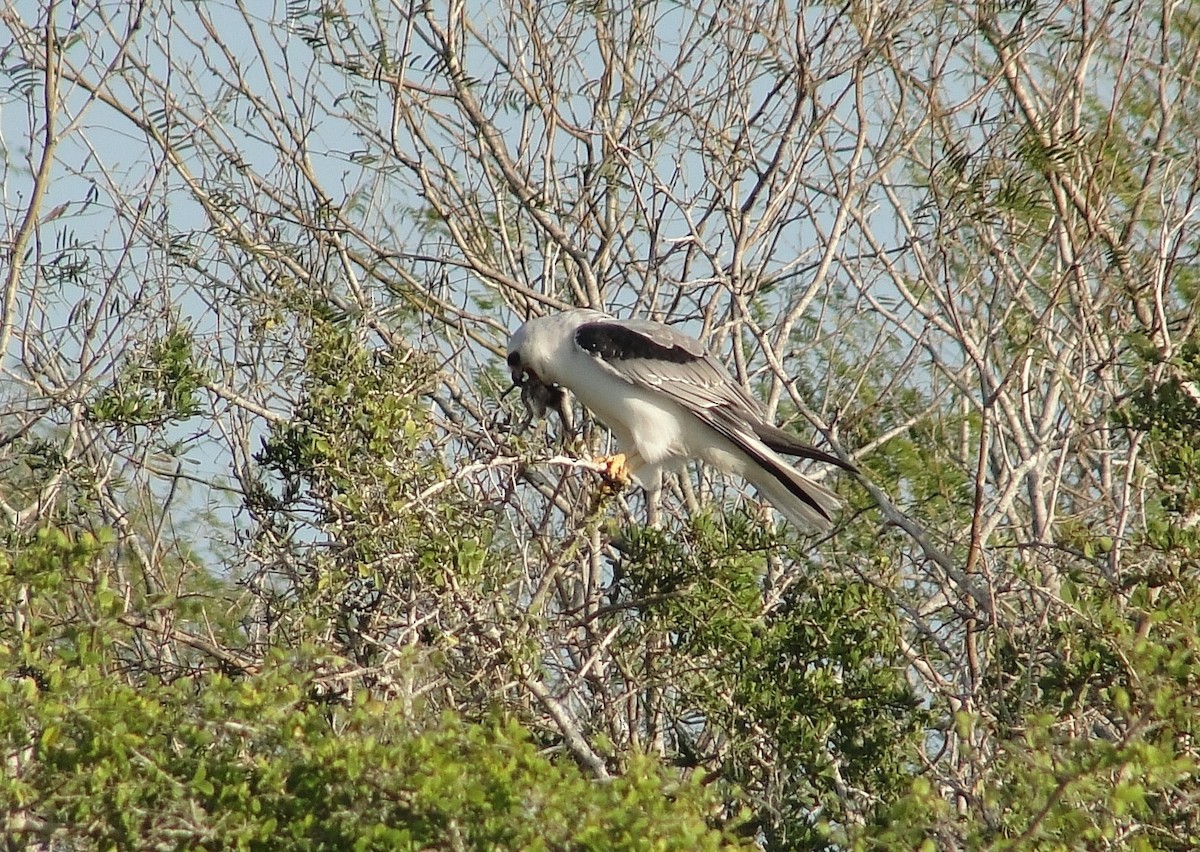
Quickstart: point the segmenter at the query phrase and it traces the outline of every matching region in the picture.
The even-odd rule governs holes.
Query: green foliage
[[[64,599],[63,589],[89,575],[102,576],[112,538],[45,529],[3,561],[0,592],[26,604],[22,623],[0,622],[0,746],[12,759],[0,782],[0,803],[10,831],[80,849],[415,849],[434,848],[718,849],[730,840],[707,826],[710,794],[647,758],[634,758],[621,778],[597,785],[569,761],[548,759],[518,722],[499,714],[471,724],[451,715],[420,724],[397,702],[380,701],[361,691],[349,700],[336,699],[315,679],[303,656],[268,656],[256,670],[233,677],[207,666],[174,681],[120,673],[129,631],[120,624],[121,603],[100,581],[91,597],[95,607],[69,624],[53,606]]]
[[[20,772],[0,782],[0,799],[7,810],[27,812],[29,826],[59,826],[58,836],[80,848],[323,849],[420,849],[447,844],[468,848],[715,849],[725,844],[704,822],[705,794],[693,784],[667,784],[661,767],[643,759],[612,784],[596,785],[572,764],[549,761],[513,721],[468,725],[447,717],[429,730],[411,730],[395,705],[365,700],[336,710],[310,699],[302,672],[282,666],[238,682],[216,673],[170,685],[144,683],[135,687],[107,682],[93,670],[53,667],[41,688],[29,677],[7,679],[0,687],[0,723],[6,749],[29,750]]]
[[[1200,844],[1200,825],[1194,805],[1200,790],[1195,781],[1197,762],[1193,746],[1200,717],[1200,659],[1197,655],[1200,595],[1191,585],[1174,584],[1153,589],[1141,586],[1125,599],[1100,586],[1088,589],[1040,633],[1000,647],[991,675],[989,712],[1001,711],[999,718],[961,715],[953,724],[979,735],[967,739],[980,744],[970,758],[981,766],[982,781],[963,802],[967,807],[953,818],[923,778],[914,780],[907,795],[893,802],[881,827],[859,839],[861,849],[914,848],[938,836],[930,828],[940,822],[942,836],[953,836],[964,848],[1065,850],[1117,846],[1130,849],[1187,850]]]
[[[88,416],[95,421],[128,426],[158,426],[172,421],[185,420],[200,413],[198,394],[204,382],[194,359],[192,335],[176,326],[162,337],[151,342],[144,352],[136,353],[128,358],[111,385],[88,404]]]
[[[1154,381],[1151,376],[1160,375],[1160,370],[1152,370],[1141,387],[1114,418],[1121,425],[1146,433],[1153,465],[1161,488],[1161,508],[1171,516],[1185,518],[1200,512],[1200,337],[1184,341],[1170,364],[1160,365],[1157,353],[1144,343],[1133,342],[1150,364],[1168,367],[1163,377]],[[1200,534],[1169,522],[1169,518],[1153,518],[1149,534],[1162,547],[1187,547],[1194,553],[1200,550]]]
[[[835,578],[799,561],[786,568],[790,583],[770,604],[763,590],[763,571],[780,546],[754,519],[732,518],[724,530],[703,517],[679,537],[645,530],[632,534],[624,569],[646,619],[669,635],[670,650],[659,663],[658,678],[681,692],[682,716],[704,719],[723,739],[719,775],[733,802],[746,805],[753,814],[743,829],[761,835],[769,849],[832,849],[847,841],[843,829],[852,816],[871,815],[879,802],[889,802],[907,790],[913,768],[912,751],[927,720],[904,676],[898,651],[900,624],[884,593],[853,578]],[[679,731],[678,751],[698,757],[701,746]]]
[[[451,489],[431,441],[432,428],[419,396],[428,389],[433,372],[427,359],[416,353],[399,354],[367,347],[342,325],[317,320],[308,339],[302,396],[291,419],[275,426],[255,459],[280,487],[275,493],[265,484],[249,498],[250,508],[269,520],[270,528],[308,537],[318,535],[337,542],[336,549],[318,547],[305,554],[281,593],[297,611],[331,622],[363,662],[370,649],[358,646],[355,636],[368,631],[373,618],[388,616],[393,602],[453,582],[490,582],[486,572],[498,566],[486,560],[494,527],[487,517]]]
[[[304,384],[298,405],[289,421],[275,426],[255,460],[283,486],[278,496],[269,493],[266,485],[252,497],[270,510],[300,507],[317,509],[319,525],[336,530],[338,537],[355,548],[361,562],[371,562],[397,543],[420,540],[419,521],[412,504],[421,491],[445,476],[427,444],[432,429],[418,400],[432,378],[428,361],[414,352],[403,357],[386,350],[370,350],[342,326],[317,320],[308,343]]]
[[[406,476],[413,466],[397,463],[408,461],[428,434],[428,426],[412,398],[428,386],[431,370],[421,357],[413,354],[404,359],[386,350],[371,350],[358,341],[350,330],[335,323],[316,320],[307,347],[304,388],[291,421],[275,427],[257,460],[284,479],[293,494],[300,488],[298,480],[304,479],[338,503],[351,499],[358,479]],[[383,487],[393,483],[384,478]]]

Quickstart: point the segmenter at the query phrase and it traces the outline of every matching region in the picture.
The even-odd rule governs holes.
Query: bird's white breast
[[[591,355],[575,349],[559,366],[557,380],[572,390],[579,401],[612,431],[624,451],[635,452],[648,464],[657,466],[671,463],[686,457],[685,430],[698,423],[682,406],[661,394],[640,388],[617,376]]]

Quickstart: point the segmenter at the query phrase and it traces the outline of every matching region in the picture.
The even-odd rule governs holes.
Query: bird
[[[531,415],[544,416],[549,407],[561,412],[569,410],[563,391],[568,391],[614,434],[620,453],[597,459],[615,482],[633,481],[656,497],[662,472],[694,458],[744,479],[800,530],[828,531],[842,502],[834,492],[801,474],[781,456],[788,455],[829,464],[857,473],[855,466],[806,444],[767,420],[763,406],[741,386],[699,340],[666,324],[642,319],[618,319],[601,311],[578,308],[529,319],[509,338],[506,359],[515,386],[519,386]]]

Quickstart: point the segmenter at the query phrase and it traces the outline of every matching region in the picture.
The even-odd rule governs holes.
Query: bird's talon
[[[627,463],[627,456],[623,453],[618,453],[614,455],[599,457],[593,460],[601,467],[600,473],[609,484],[622,488],[628,485],[631,480],[630,472]]]

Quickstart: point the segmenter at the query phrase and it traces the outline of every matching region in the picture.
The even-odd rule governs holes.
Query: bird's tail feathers
[[[785,430],[766,422],[750,424],[757,437],[775,453],[794,456],[837,466],[852,473],[858,473],[858,469],[853,465],[835,456],[804,443],[797,437]]]
[[[790,521],[801,529],[826,530],[832,526],[834,513],[841,507],[841,501],[835,493],[801,474],[769,450],[759,455],[760,464],[745,472],[746,479]]]

